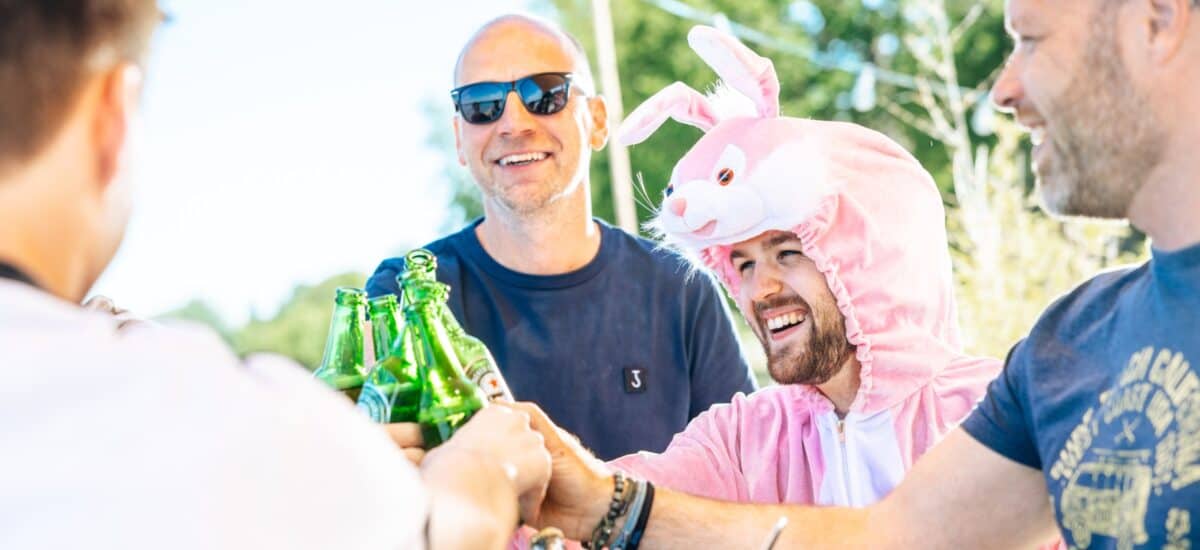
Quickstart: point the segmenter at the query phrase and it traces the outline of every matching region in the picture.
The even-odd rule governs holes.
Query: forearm
[[[473,454],[455,451],[454,455],[439,456],[434,454],[422,464],[422,476],[430,492],[429,540],[431,550],[443,550],[504,548],[511,538],[518,521],[517,497],[512,483],[502,468]]]
[[[887,540],[874,540],[871,535],[880,531],[871,527],[868,509],[822,508],[791,505],[771,505],[732,503],[699,498],[659,488],[640,548],[649,549],[671,549],[692,550],[703,547],[720,548],[762,548],[781,516],[788,520],[775,548],[887,548]]]
[[[760,547],[778,518],[785,515],[789,520],[776,547],[781,548],[1027,548],[1049,541],[1055,534],[1054,518],[1041,472],[1013,462],[991,451],[960,430],[953,432],[915,466],[903,483],[884,500],[865,509],[825,508],[794,505],[757,505],[719,502],[665,490],[658,491],[643,540],[643,548]]]

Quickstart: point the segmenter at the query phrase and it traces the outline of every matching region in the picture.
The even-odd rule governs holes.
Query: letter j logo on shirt
[[[646,386],[646,373],[645,369],[638,367],[629,367],[623,369],[624,375],[624,388],[626,393],[641,393],[645,392]]]

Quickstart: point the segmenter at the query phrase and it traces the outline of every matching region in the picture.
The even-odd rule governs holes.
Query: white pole
[[[624,117],[611,16],[609,0],[592,0],[594,27],[594,31],[602,90],[606,98],[608,106],[610,137]],[[617,222],[620,227],[630,233],[637,234],[638,230],[629,157],[627,149],[610,138],[608,145],[612,190]]]

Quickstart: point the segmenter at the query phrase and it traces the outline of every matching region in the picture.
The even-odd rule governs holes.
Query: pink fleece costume
[[[744,116],[723,115],[707,97],[677,81],[639,106],[622,125],[617,139],[630,145],[643,141],[669,118],[701,128],[706,134],[675,166],[657,223],[667,242],[712,269],[734,295],[741,282],[730,261],[730,246],[772,230],[791,231],[800,237],[802,250],[822,272],[845,319],[847,336],[861,365],[861,386],[847,416],[839,419],[831,402],[812,385],[783,385],[741,395],[698,416],[660,453],[642,452],[617,459],[609,465],[673,490],[720,500],[740,502],[865,506],[882,498],[896,486],[918,458],[969,414],[1003,364],[999,360],[967,356],[961,348],[941,197],[931,177],[909,153],[884,135],[854,124],[779,117],[779,86],[772,64],[726,34],[702,25],[689,32],[689,44],[730,87],[753,101],[754,107]],[[527,548],[528,528],[516,538],[514,548]]]
[[[676,165],[658,222],[670,244],[697,255],[735,295],[741,282],[729,259],[730,245],[776,229],[798,234],[803,251],[824,275],[844,317],[848,338],[861,365],[861,386],[848,414],[840,420],[829,401],[813,386],[789,385],[769,388],[715,407],[698,417],[661,454],[643,452],[618,459],[611,465],[675,490],[727,501],[863,506],[879,500],[897,485],[916,459],[967,416],[1001,368],[1001,361],[967,356],[961,348],[941,197],[928,173],[901,146],[879,133],[854,124],[779,117],[778,84],[772,63],[716,29],[696,27],[689,34],[689,44],[730,87],[755,102],[751,116],[722,116],[706,97],[678,82],[664,89],[633,112],[622,126],[619,138],[628,145],[642,141],[669,117],[705,130],[705,135]]]

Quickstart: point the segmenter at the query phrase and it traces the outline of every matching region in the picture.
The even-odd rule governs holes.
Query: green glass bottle
[[[514,401],[512,393],[503,377],[493,356],[482,341],[468,334],[457,320],[446,303],[449,290],[448,286],[444,287],[445,295],[439,300],[440,306],[439,317],[446,328],[452,344],[459,357],[464,373],[468,378],[482,389],[490,401],[503,400],[510,402]],[[426,249],[416,249],[406,254],[406,272],[403,276],[404,280],[434,281],[437,264],[436,256]]]
[[[440,308],[445,302],[445,285],[432,281],[410,280],[404,286],[405,299],[409,305],[405,311],[407,326],[411,327],[413,340],[417,351],[416,357],[425,377],[418,418],[426,448],[436,447],[446,440],[488,401],[483,392],[464,375],[461,363],[439,316]]]
[[[421,248],[413,250],[406,254],[405,259],[405,276],[418,278],[431,281],[435,279],[437,263],[436,255],[426,249]]]
[[[490,351],[482,341],[466,333],[446,304],[448,296],[449,286],[440,289],[445,296],[440,298],[439,318],[445,327],[462,365],[467,378],[480,387],[490,401],[514,402],[515,400]]]
[[[364,291],[355,288],[341,287],[336,290],[335,307],[321,365],[314,372],[314,377],[347,396],[351,400],[356,402],[365,379],[364,343],[366,298]]]
[[[371,322],[376,364],[390,353],[394,345],[399,332],[398,305],[397,297],[393,294],[386,294],[370,299],[368,305]]]
[[[357,406],[374,421],[381,423],[417,422],[423,388],[423,375],[414,354],[413,332],[409,323],[404,323],[401,327],[392,347],[382,360],[378,361],[368,376],[358,399]]]

